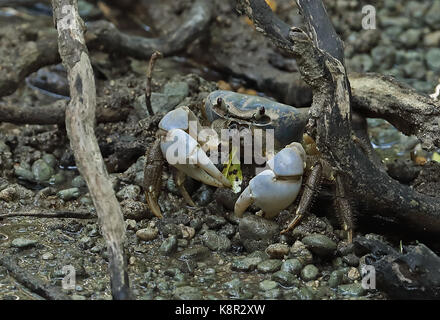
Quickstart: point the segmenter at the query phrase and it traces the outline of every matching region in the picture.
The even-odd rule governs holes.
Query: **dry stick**
[[[316,142],[325,160],[329,162],[338,173],[344,176],[352,193],[356,195],[358,202],[376,214],[384,216],[392,216],[398,219],[408,227],[420,231],[436,233],[440,232],[440,199],[421,194],[409,187],[391,179],[385,171],[375,165],[364,153],[361,147],[354,143],[352,139],[349,83],[342,62],[325,49],[320,43],[334,38],[321,38],[322,42],[312,38],[321,36],[316,28],[307,33],[298,28],[291,28],[277,17],[270,9],[264,0],[237,0],[241,11],[246,13],[256,25],[258,30],[262,31],[279,46],[295,56],[304,81],[310,85],[313,91],[313,103],[310,111],[311,119],[311,127],[316,128]],[[319,2],[323,6],[321,1],[296,0],[301,9],[312,14],[304,17],[309,20],[309,26],[313,25],[313,21],[318,24],[329,20],[320,18],[319,14],[326,14],[325,10],[315,11],[309,5]],[[333,45],[339,45],[339,41],[333,41]],[[311,10],[304,10],[305,6]]]
[[[162,57],[162,55],[159,51],[155,51],[152,55],[150,59],[147,71],[147,78],[145,96],[147,109],[149,113],[150,116],[153,116],[154,114],[151,103],[151,91],[152,93],[151,86],[152,74],[155,64],[156,60],[161,57]]]
[[[83,34],[84,26],[83,22],[79,15],[76,0],[52,0],[53,14],[58,32],[59,51],[64,65],[68,73],[71,100],[66,111],[66,128],[79,171],[85,179],[96,209],[103,234],[109,252],[110,272],[113,299],[127,299],[131,298],[123,250],[123,243],[125,239],[125,226],[121,208],[117,200],[94,133],[96,98],[96,92],[93,72]]]
[[[34,212],[16,212],[5,214],[0,214],[0,220],[5,218],[18,217],[25,217],[46,218],[63,218],[86,219],[91,219],[96,218],[96,215],[89,212],[83,211],[53,211],[39,210]]]
[[[48,285],[47,281],[44,281],[30,273],[18,264],[16,260],[12,256],[0,254],[0,265],[7,269],[15,280],[31,291],[46,299],[51,300],[70,300],[71,298],[62,291],[59,287],[53,286]]]

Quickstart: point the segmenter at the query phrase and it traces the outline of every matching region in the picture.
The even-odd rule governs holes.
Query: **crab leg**
[[[185,179],[185,173],[179,170],[175,170],[175,175],[174,175],[176,183],[177,186],[181,194],[185,200],[187,204],[193,207],[195,207],[196,206],[191,197],[187,191],[184,185]]]
[[[144,188],[145,192],[146,200],[153,214],[158,218],[162,218],[162,214],[157,202],[158,197],[160,193],[161,185],[161,180],[163,165],[163,159],[160,147],[160,140],[156,140],[146,153],[146,157],[144,169]]]
[[[313,201],[319,190],[322,174],[322,166],[320,162],[318,162],[312,167],[311,172],[305,184],[304,191],[297,209],[294,218],[285,229],[281,231],[281,234],[284,234],[293,229],[300,221],[312,206]]]
[[[249,186],[247,186],[243,192],[241,194],[237,200],[234,208],[234,212],[236,216],[241,218],[246,209],[254,202],[254,198],[252,194]]]

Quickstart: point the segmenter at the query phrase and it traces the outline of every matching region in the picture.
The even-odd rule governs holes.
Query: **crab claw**
[[[293,143],[277,153],[267,164],[269,169],[263,171],[253,178],[246,189],[242,192],[235,205],[234,211],[237,216],[241,217],[246,209],[253,203],[258,207],[263,210],[266,218],[273,218],[282,210],[286,208],[296,199],[301,187],[304,165],[305,153],[301,145],[297,143]]]
[[[195,139],[181,129],[173,129],[168,131],[166,136],[161,143],[161,147],[162,153],[167,162],[196,180],[215,187],[230,187],[231,183],[222,174],[215,166]]]

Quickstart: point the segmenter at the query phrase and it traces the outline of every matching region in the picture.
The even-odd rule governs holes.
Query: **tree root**
[[[311,86],[314,95],[308,128],[311,134],[316,137],[316,143],[323,157],[348,184],[351,191],[361,206],[379,215],[396,217],[401,223],[406,223],[409,228],[436,233],[440,232],[440,199],[421,194],[389,177],[383,169],[373,163],[358,144],[354,143],[351,120],[352,115],[350,86],[340,54],[341,43],[332,26],[321,1],[309,1],[297,0],[297,4],[302,11],[310,29],[307,33],[296,27],[291,28],[275,16],[264,0],[238,0],[240,10],[246,13],[261,31],[275,42],[278,46],[294,55],[297,60],[303,80]],[[412,123],[419,131],[423,130],[418,123]],[[317,28],[315,24],[321,24],[321,28]]]
[[[89,48],[94,48],[108,52],[118,53],[140,59],[148,60],[155,51],[159,51],[165,56],[169,56],[177,53],[183,50],[206,30],[211,20],[213,9],[213,2],[204,0],[197,0],[193,5],[188,15],[188,17],[177,30],[159,38],[147,38],[136,36],[131,36],[119,31],[112,23],[103,20],[89,23],[87,26],[86,40]]]

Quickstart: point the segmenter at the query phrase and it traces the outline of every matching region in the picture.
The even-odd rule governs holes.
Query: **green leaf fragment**
[[[234,146],[229,154],[229,158],[227,166],[223,169],[223,174],[231,183],[232,187],[231,187],[234,193],[238,193],[241,192],[241,186],[243,179],[242,173],[239,160],[236,156],[237,154],[237,150]]]

